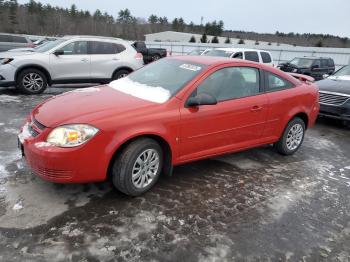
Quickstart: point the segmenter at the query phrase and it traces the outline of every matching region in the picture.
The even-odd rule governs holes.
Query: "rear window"
[[[253,61],[255,62],[259,62],[259,57],[257,52],[253,51],[248,51],[246,52],[245,53],[245,60]]]
[[[105,42],[101,42],[93,41],[94,42],[90,42],[90,54],[116,54],[126,50],[126,49],[123,45],[114,43]]]
[[[205,56],[209,56],[224,57],[229,57],[233,54],[232,53],[231,51],[220,50],[215,49],[211,50],[206,53],[205,52]]]
[[[265,52],[262,52],[260,53],[262,58],[263,63],[271,63],[272,61],[272,59],[269,53]]]

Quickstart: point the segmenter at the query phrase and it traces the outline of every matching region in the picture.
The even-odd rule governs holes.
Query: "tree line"
[[[218,36],[222,36],[226,37],[225,43],[230,43],[230,38],[236,38],[240,39],[240,43],[244,43],[244,39],[255,40],[257,44],[261,41],[292,44],[296,45],[344,47],[350,47],[350,42],[348,38],[328,35],[316,34],[300,34],[275,32],[275,34],[261,34],[253,32],[235,31],[224,30],[224,22],[221,20],[208,22],[204,24],[196,24],[193,22],[186,22],[182,17],[178,17],[171,20],[164,16],[158,16],[152,13],[147,19],[133,16],[129,9],[119,10],[117,17],[111,15],[98,9],[92,13],[89,11],[80,9],[74,4],[69,8],[64,8],[47,4],[43,4],[38,1],[32,0],[25,4],[20,4],[15,0],[0,0],[0,32],[44,35],[51,36],[73,35],[76,34],[99,35],[117,37],[132,40],[143,40],[145,34],[160,32],[169,30],[203,35],[199,42],[208,42],[207,35],[216,36],[210,41],[215,43],[218,42]],[[189,41],[196,41],[192,37]]]

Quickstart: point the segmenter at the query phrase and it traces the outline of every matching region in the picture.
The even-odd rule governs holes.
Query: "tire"
[[[33,68],[29,68],[21,71],[18,75],[16,81],[16,87],[18,91],[24,94],[30,95],[39,94],[43,93],[46,89],[48,84],[46,75],[41,71],[37,69]]]
[[[303,142],[305,134],[306,129],[304,121],[298,117],[296,117],[290,121],[287,125],[281,137],[278,142],[275,143],[275,147],[278,153],[282,154],[283,155],[291,155],[293,154],[299,149]]]
[[[162,170],[163,162],[163,154],[161,146],[157,142],[152,139],[146,138],[140,138],[130,143],[118,156],[115,160],[112,167],[112,180],[115,187],[120,191],[129,196],[138,196],[145,193],[152,188],[158,179]],[[141,160],[146,160],[147,156],[147,151],[151,159],[144,162]],[[152,163],[157,163],[156,159],[158,159],[158,165]]]
[[[162,57],[160,55],[156,54],[152,56],[151,61],[153,62],[158,60]]]
[[[112,79],[113,80],[115,80],[120,79],[126,77],[129,73],[130,75],[130,71],[125,69],[122,69],[117,71],[113,74]]]

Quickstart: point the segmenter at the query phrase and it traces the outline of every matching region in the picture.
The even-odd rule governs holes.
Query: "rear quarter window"
[[[281,90],[288,89],[294,87],[294,84],[283,78],[273,73],[266,71],[265,72],[265,87],[267,92],[271,92]]]
[[[328,66],[331,67],[335,67],[334,60],[332,59],[328,59]]]
[[[249,51],[245,52],[245,60],[257,62],[259,62],[259,57],[257,52],[255,51]]]
[[[90,42],[90,53],[93,54],[116,54],[121,52],[125,50],[126,49],[123,45],[114,43],[105,42],[101,42],[93,41],[94,42]]]
[[[262,58],[263,63],[271,63],[272,61],[272,59],[269,53],[265,52],[262,52],[260,53]]]

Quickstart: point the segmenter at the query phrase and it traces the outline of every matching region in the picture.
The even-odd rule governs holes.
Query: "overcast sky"
[[[119,10],[129,8],[133,16],[146,18],[151,14],[155,14],[159,16],[166,16],[171,20],[176,17],[183,17],[188,24],[191,21],[199,24],[203,15],[205,22],[215,20],[223,20],[225,24],[225,29],[239,30],[274,33],[276,31],[284,32],[313,33],[327,33],[335,35],[350,37],[350,0],[293,0],[289,1],[283,0],[218,0],[214,1],[210,0],[174,0],[172,1],[160,0],[52,0],[41,0],[42,3],[47,3],[64,7],[69,7],[73,2],[77,5],[79,9],[88,9],[93,13],[97,8],[116,17]],[[25,3],[29,0],[19,0],[20,3]]]

